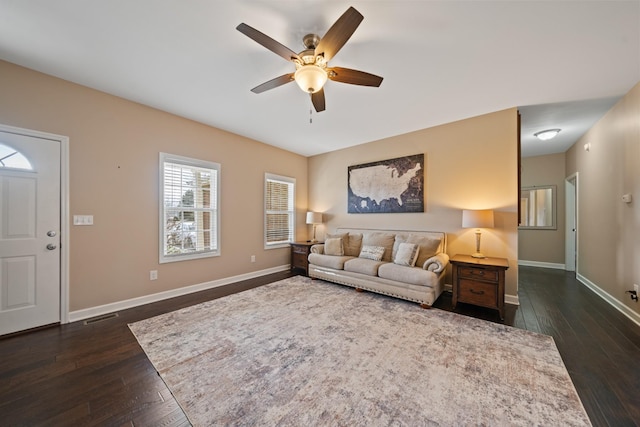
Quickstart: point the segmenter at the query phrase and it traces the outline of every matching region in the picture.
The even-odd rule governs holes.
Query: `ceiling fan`
[[[357,85],[379,87],[382,82],[383,78],[366,72],[340,67],[328,67],[328,61],[332,59],[353,34],[363,19],[362,15],[354,8],[350,7],[333,25],[322,38],[315,34],[308,34],[303,37],[304,50],[298,54],[270,37],[243,23],[237,26],[237,30],[283,58],[294,63],[296,68],[295,72],[282,75],[259,85],[250,90],[255,93],[261,93],[285,84],[295,80],[302,90],[310,94],[312,103],[316,111],[320,112],[325,110],[325,97],[323,87],[328,79],[339,82]]]

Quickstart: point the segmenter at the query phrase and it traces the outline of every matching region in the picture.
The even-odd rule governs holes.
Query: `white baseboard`
[[[526,266],[546,268],[555,269],[565,270],[567,265],[558,263],[541,262],[537,261],[518,260],[518,265],[521,266]]]
[[[576,274],[576,279],[595,293],[608,303],[627,317],[639,326],[640,326],[640,315],[633,311],[611,295],[585,277],[580,274]]]
[[[281,266],[225,278],[203,283],[179,288],[144,296],[98,306],[70,312],[68,317],[70,322],[73,322],[90,318],[155,302],[217,287],[270,274],[288,270],[291,268],[288,264]]]
[[[505,294],[505,303],[508,304],[515,305],[519,305],[519,299],[518,295],[515,295]]]

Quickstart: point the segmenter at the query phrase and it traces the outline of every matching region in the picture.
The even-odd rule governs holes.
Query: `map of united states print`
[[[424,212],[424,154],[418,154],[399,158],[352,166],[348,170],[348,213],[383,213],[406,212]]]

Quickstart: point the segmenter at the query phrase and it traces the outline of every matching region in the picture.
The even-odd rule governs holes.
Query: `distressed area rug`
[[[549,425],[578,426],[591,425],[551,337],[435,309],[425,310],[415,304],[371,293],[359,293],[350,288],[298,276],[128,325],[192,423],[197,426],[224,425],[368,426]]]

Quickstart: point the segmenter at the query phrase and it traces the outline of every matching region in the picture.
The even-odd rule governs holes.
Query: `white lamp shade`
[[[314,212],[307,212],[306,217],[306,223],[309,224],[320,224],[323,222],[322,217],[322,213]]]
[[[494,214],[493,210],[463,210],[462,217],[462,228],[494,228]]]
[[[296,71],[294,77],[296,82],[303,91],[310,93],[315,93],[322,89],[323,86],[326,82],[328,77],[326,71],[315,65],[304,65]]]

